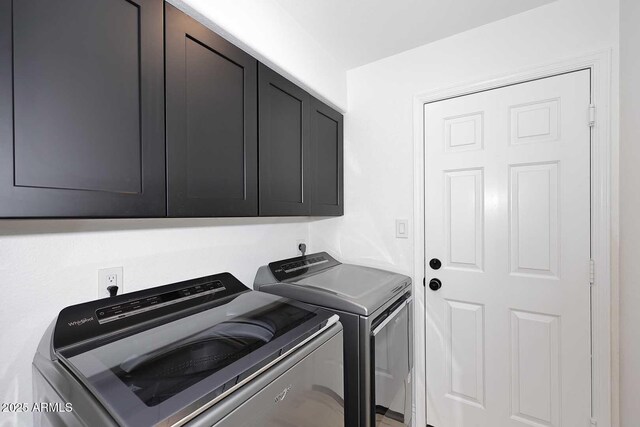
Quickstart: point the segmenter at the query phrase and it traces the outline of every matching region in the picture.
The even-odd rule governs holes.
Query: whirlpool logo
[[[290,385],[284,389],[281,393],[276,396],[274,400],[276,404],[280,403],[281,402],[286,398],[287,394],[290,390],[292,387],[292,385]]]
[[[93,317],[88,317],[90,318],[85,317],[85,318],[79,320],[73,321],[68,323],[69,326],[79,326],[91,321],[95,321]]]

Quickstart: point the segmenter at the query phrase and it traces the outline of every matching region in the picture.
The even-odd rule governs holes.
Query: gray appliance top
[[[274,262],[259,269],[254,283],[254,289],[264,291],[320,306],[366,316],[370,315],[392,298],[406,289],[412,282],[408,276],[379,269],[349,264],[341,264],[325,252]]]
[[[67,307],[61,311],[54,325],[43,338],[42,348],[47,345],[51,350],[49,356],[81,381],[120,426],[181,425],[293,352],[337,321],[338,317],[326,310],[276,296],[250,290],[228,272]],[[42,357],[34,357],[34,363],[45,360],[46,352],[38,351]]]

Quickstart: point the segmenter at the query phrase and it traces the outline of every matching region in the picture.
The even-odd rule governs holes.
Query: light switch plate
[[[408,220],[404,219],[396,219],[396,238],[407,239],[408,239],[409,235],[409,231]]]

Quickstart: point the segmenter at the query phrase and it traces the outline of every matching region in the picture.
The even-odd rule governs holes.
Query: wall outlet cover
[[[110,296],[107,288],[110,286],[117,286],[118,290],[117,294],[119,295],[124,292],[123,267],[113,267],[109,268],[98,269],[98,297],[101,298]]]

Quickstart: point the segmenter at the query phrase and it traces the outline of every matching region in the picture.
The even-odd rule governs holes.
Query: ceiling
[[[495,21],[550,3],[556,0],[274,0],[289,14],[347,70]]]

